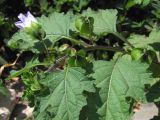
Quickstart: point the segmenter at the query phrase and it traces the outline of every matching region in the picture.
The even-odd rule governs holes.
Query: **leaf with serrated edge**
[[[131,35],[128,39],[128,40],[134,47],[139,48],[146,48],[144,49],[159,51],[160,49],[159,50],[160,46],[160,38],[159,40],[160,36],[160,30],[153,30],[149,35],[149,37],[147,37],[144,35],[140,35],[134,34],[136,35]]]
[[[70,30],[73,29],[74,29],[74,23],[73,25],[74,17],[72,13],[66,13],[68,14],[54,12],[54,13],[49,16],[50,17],[43,16],[40,18],[38,20],[42,26],[42,27],[46,33],[46,38],[52,39],[51,40],[53,43],[57,41],[58,40],[59,40],[64,37],[70,37]]]
[[[138,62],[120,58],[121,59],[119,59],[115,61],[95,61],[94,64],[94,71],[93,78],[95,78],[95,81],[96,87],[100,88],[100,94],[103,104],[98,110],[98,113],[101,115],[100,120],[124,120],[129,119],[130,114],[129,109],[130,111],[130,104],[126,101],[126,97],[131,97],[135,99],[135,100],[142,101],[144,98],[144,84],[149,82],[150,78],[150,73],[147,73],[146,70],[148,66],[149,65]]]
[[[79,119],[79,115],[82,108],[84,106],[87,104],[86,99],[87,98],[83,95],[83,91],[95,92],[94,91],[93,83],[84,76],[85,71],[82,69],[78,67],[69,67],[64,70],[59,72],[49,74],[43,81],[42,84],[49,87],[50,89],[50,95],[47,96],[41,100],[40,107],[40,112],[37,117],[37,120],[41,114],[46,112],[51,114],[53,115],[54,113],[55,117],[54,118],[50,118],[50,119],[57,120],[77,120]]]
[[[89,17],[93,17],[94,21],[94,33],[101,36],[101,35],[103,36],[108,34],[109,33],[113,33],[117,32],[116,28],[117,16],[117,10],[111,9],[107,10],[103,10],[93,11],[91,9],[87,9],[89,10],[83,12],[83,15]]]
[[[40,52],[36,49],[38,48],[35,48],[35,44],[40,41],[36,40],[38,39],[35,39],[29,35],[23,30],[19,30],[21,31],[16,32],[8,42],[8,46],[11,48],[15,49],[19,49],[23,51],[31,51],[36,53]]]

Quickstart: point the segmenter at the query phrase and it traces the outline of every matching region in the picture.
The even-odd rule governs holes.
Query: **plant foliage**
[[[52,1],[40,0],[27,0],[21,1],[22,11],[30,10],[36,20],[32,20],[30,25],[17,30],[13,24],[16,22],[16,17],[19,11],[7,1],[2,0],[0,6],[8,5],[0,9],[0,31],[2,28],[2,35],[1,35],[3,47],[0,46],[0,60],[2,76],[0,84],[0,92],[6,95],[7,91],[5,85],[6,81],[19,77],[22,81],[24,85],[23,100],[27,100],[34,109],[34,119],[37,120],[130,120],[134,114],[134,104],[138,102],[145,103],[154,102],[157,106],[160,101],[160,81],[160,32],[159,23],[160,14],[159,10],[160,0],[107,0],[96,1],[90,0],[56,0]],[[15,53],[21,54],[18,63],[10,66],[6,62],[12,62],[6,58],[12,59],[16,57]],[[5,13],[11,9],[15,9],[15,17]],[[12,70],[4,68],[13,66]],[[154,119],[159,119],[159,116],[155,116]],[[5,49],[9,55],[4,54]],[[30,19],[27,15],[25,19]],[[20,20],[23,23],[27,22]]]

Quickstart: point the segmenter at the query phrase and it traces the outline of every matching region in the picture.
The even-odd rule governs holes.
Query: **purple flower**
[[[20,21],[15,22],[15,24],[18,28],[23,29],[27,27],[31,27],[32,23],[38,23],[38,22],[34,16],[28,11],[27,14],[23,15],[25,14],[20,13],[18,16],[18,19],[19,17]]]

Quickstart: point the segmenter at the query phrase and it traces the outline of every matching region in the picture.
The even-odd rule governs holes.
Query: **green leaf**
[[[155,14],[155,17],[159,19],[160,17],[160,1],[158,0],[153,0],[151,3],[152,8],[153,6],[153,10],[151,12],[154,16]]]
[[[42,27],[46,33],[46,38],[50,39],[52,43],[54,43],[59,40],[63,38],[64,37],[71,37],[70,31],[71,29],[75,29],[74,27],[73,20],[74,22],[74,17],[72,13],[66,13],[68,14],[54,12],[54,13],[49,16],[50,17],[42,16],[43,17],[39,18],[39,21],[42,26]]]
[[[92,37],[93,35],[94,37],[93,30],[93,25],[94,19],[92,17],[86,18],[88,17],[77,17],[75,21],[75,28],[76,26],[77,30],[79,30],[80,37],[81,36],[87,39],[91,39]]]
[[[150,2],[150,0],[128,0],[127,4],[126,5],[127,10],[128,9],[136,5],[141,5],[143,7],[147,6]]]
[[[25,100],[29,101],[30,104],[33,104],[35,100],[37,99],[33,98],[38,96],[38,94],[40,94],[42,90],[42,86],[40,85],[39,80],[40,78],[38,74],[33,72],[26,72],[22,74],[21,77],[22,80],[24,85],[25,89],[23,92],[23,94],[22,99]],[[41,74],[43,73],[38,73]]]
[[[39,111],[39,113],[36,117],[37,120],[41,120],[43,114],[44,119],[42,120],[49,120],[44,118],[47,118],[50,114],[50,119],[55,120],[79,120],[79,115],[82,108],[84,106],[87,104],[86,99],[86,98],[83,93],[84,91],[93,92],[94,92],[94,90],[93,83],[84,76],[85,71],[82,69],[78,67],[67,67],[66,69],[61,71],[49,74],[41,83],[45,86],[47,86],[50,90],[50,94],[47,96],[41,99]]]
[[[27,7],[33,5],[34,1],[35,0],[24,0],[25,6]]]
[[[76,1],[74,5],[73,4],[73,8],[77,11],[80,12],[83,7],[86,7],[91,0],[80,0]]]
[[[19,31],[13,35],[13,36],[8,42],[8,46],[11,48],[15,49],[19,49],[23,51],[31,51],[36,53],[40,52],[34,47],[35,45],[38,41],[39,40],[34,39],[32,36],[28,35],[25,31],[21,30]]]
[[[131,55],[133,60],[140,60],[140,59],[143,55],[144,54],[142,50],[138,48],[136,48],[131,51]]]
[[[94,19],[94,23],[93,27],[94,26],[93,30],[96,35],[98,35],[103,36],[108,34],[109,33],[113,33],[117,32],[116,28],[117,16],[117,10],[111,9],[107,10],[103,10],[93,11],[91,9],[87,9],[89,10],[83,12],[83,15],[88,17],[92,17]]]
[[[160,91],[159,93],[160,89],[160,82],[158,82],[154,84],[149,90],[146,95],[148,103],[149,102],[160,102]]]
[[[21,52],[24,51],[32,51],[34,53],[44,53],[45,49],[45,48],[42,42],[39,40],[26,33],[24,30],[19,30],[18,32],[14,34],[10,40],[8,42],[8,46],[13,49],[17,49],[21,51]],[[47,47],[49,47],[53,44],[47,39],[45,39],[44,42],[45,43]]]
[[[49,12],[48,8],[49,10],[49,2],[45,0],[39,0],[38,3],[39,1],[41,11],[44,12],[45,11],[46,13],[47,9]]]
[[[138,101],[142,101],[145,99],[144,84],[148,83],[150,80],[150,73],[147,73],[146,70],[148,66],[149,65],[138,62],[120,58],[121,59],[119,59],[115,61],[95,61],[94,64],[94,71],[93,78],[95,78],[95,81],[96,87],[100,88],[100,96],[103,103],[103,105],[98,109],[98,113],[101,115],[100,120],[124,120],[129,119],[130,113],[130,107],[131,109],[130,103],[126,101],[126,97],[130,97]]]
[[[143,35],[131,35],[128,39],[128,40],[133,46],[137,48],[141,48],[149,50],[159,51],[160,49],[160,38],[159,40],[160,36],[160,30],[153,30],[149,35],[149,37],[147,37]]]

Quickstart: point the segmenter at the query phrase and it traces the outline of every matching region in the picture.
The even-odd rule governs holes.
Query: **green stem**
[[[49,52],[45,43],[44,40],[41,40],[42,43],[44,47],[48,58],[51,58],[49,54]]]
[[[125,50],[124,49],[117,47],[113,47],[105,46],[101,46],[95,45],[97,46],[93,46],[91,47],[85,48],[86,51],[95,50],[106,50],[110,51],[123,52],[124,54]]]
[[[70,42],[75,42],[73,43],[79,44],[86,48],[86,47],[90,47],[91,45],[88,44],[83,41],[74,39],[69,37],[63,36],[61,37],[68,40],[72,41]]]
[[[75,43],[83,46],[83,47],[87,47],[92,46],[88,44],[83,41],[79,40],[77,40],[73,38],[67,36],[63,36],[58,34],[48,34],[46,35],[50,35],[57,36],[55,35],[61,36],[57,39],[62,39],[63,38]]]
[[[123,37],[120,33],[116,32],[114,33],[112,33],[124,42],[126,43],[133,48],[135,47],[128,41],[127,40],[127,39]]]

